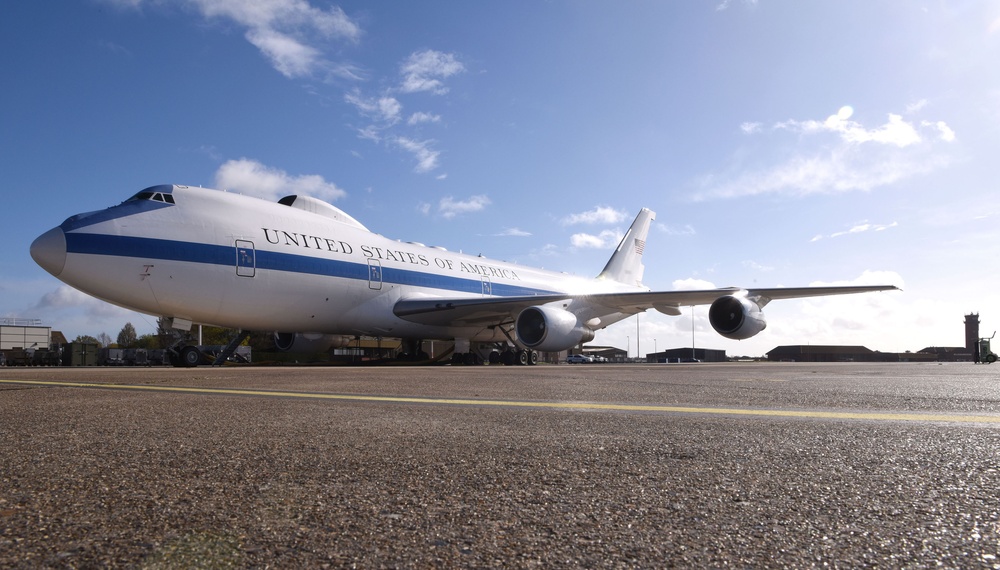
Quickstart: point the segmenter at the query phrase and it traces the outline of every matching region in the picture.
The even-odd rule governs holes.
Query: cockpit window
[[[172,194],[160,192],[151,191],[147,189],[139,192],[127,200],[125,201],[127,202],[147,200],[161,202],[171,204],[176,204]]]

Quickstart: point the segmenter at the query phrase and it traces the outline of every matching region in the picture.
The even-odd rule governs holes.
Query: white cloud
[[[922,126],[932,127],[938,131],[940,140],[947,142],[955,142],[955,133],[945,122],[941,121],[934,122],[926,121],[922,121]]]
[[[307,175],[293,176],[280,169],[271,168],[251,159],[243,158],[237,160],[230,160],[223,164],[216,173],[216,184],[219,189],[233,191],[270,200],[276,200],[286,195],[297,194],[307,195],[329,201],[333,201],[346,196],[346,192],[330,182],[325,181],[320,175]]]
[[[388,96],[368,99],[362,97],[358,91],[355,90],[344,95],[345,101],[355,106],[361,114],[383,124],[383,128],[399,122],[402,110],[402,105],[396,98]]]
[[[43,311],[48,310],[59,310],[69,308],[83,308],[86,314],[96,317],[114,316],[129,313],[129,311],[103,301],[82,292],[67,285],[59,285],[56,289],[45,294],[41,298],[31,309]]]
[[[825,120],[787,121],[775,124],[771,133],[790,131],[801,135],[793,152],[769,168],[743,172],[733,176],[708,176],[701,182],[704,190],[695,193],[694,200],[773,194],[802,195],[856,191],[868,191],[949,166],[951,158],[941,150],[937,141],[953,142],[956,134],[943,122],[920,122],[919,128],[899,115],[889,113],[887,122],[875,128],[868,128],[852,119],[854,109],[846,105]],[[922,137],[922,129],[934,130],[936,137]],[[821,135],[836,135],[834,142]]]
[[[139,10],[143,4],[152,5],[174,4],[194,8],[203,18],[226,20],[246,28],[245,38],[260,50],[276,70],[290,78],[307,76],[321,69],[342,76],[356,76],[351,65],[329,63],[319,45],[328,40],[337,39],[354,42],[361,37],[361,28],[346,15],[342,9],[336,6],[323,9],[312,6],[307,0],[271,0],[257,1],[235,0],[104,0],[111,4]]]
[[[441,118],[440,115],[435,115],[423,112],[416,112],[411,115],[407,121],[407,125],[415,125],[423,123],[433,123],[440,122]]]
[[[362,139],[370,140],[376,143],[382,141],[382,132],[376,125],[370,125],[363,128],[358,128],[358,137]]]
[[[895,222],[885,225],[872,224],[867,222],[867,221],[853,226],[849,230],[834,233],[829,236],[832,237],[839,237],[844,235],[857,234],[872,231],[881,231],[899,225]]]
[[[477,195],[469,197],[465,200],[456,200],[450,196],[440,199],[438,210],[444,218],[450,219],[462,214],[481,211],[491,204],[491,200],[485,195]]]
[[[544,258],[559,257],[563,255],[563,250],[555,244],[548,243],[538,249],[532,250],[530,257],[534,259]]]
[[[717,3],[715,10],[719,12],[724,11],[728,9],[732,2],[731,0],[722,0],[718,5]],[[742,0],[742,2],[745,6],[752,7],[756,7],[759,0]]]
[[[308,75],[316,66],[321,57],[320,51],[305,44],[290,36],[271,29],[255,29],[247,32],[246,39],[270,59],[273,66],[281,73],[287,77],[298,77]]]
[[[762,128],[762,124],[758,122],[743,122],[740,127],[741,131],[747,134],[751,134],[755,133],[760,132]]]
[[[393,142],[398,146],[412,153],[417,161],[417,165],[414,170],[419,173],[425,173],[437,168],[439,164],[439,160],[440,152],[429,148],[433,141],[418,141],[404,137],[394,137]]]
[[[582,233],[573,234],[570,239],[571,243],[573,247],[582,248],[605,249],[613,248],[621,241],[623,234],[616,230],[605,230],[597,235]]]
[[[246,29],[245,39],[261,51],[275,69],[289,78],[308,76],[319,70],[342,77],[358,79],[357,70],[350,64],[330,62],[319,45],[333,38],[355,43],[362,34],[360,27],[335,5],[324,10],[311,5],[308,0],[265,0],[259,1],[233,0],[103,0],[109,4],[131,9],[141,9],[143,5],[177,5],[194,9],[205,19],[227,20]]]
[[[917,112],[925,108],[929,103],[927,99],[921,99],[907,105],[906,110],[907,114],[912,114]]]
[[[932,157],[922,161],[917,157],[888,154],[878,156],[860,153],[855,149],[841,147],[811,156],[795,156],[767,170],[746,173],[730,181],[712,185],[707,191],[697,194],[694,199],[726,198],[774,193],[801,195],[843,192],[857,190],[865,191],[891,184],[912,176],[923,174],[946,165],[948,161],[943,157]]]
[[[627,215],[625,212],[616,210],[607,206],[598,206],[591,210],[579,213],[571,214],[562,220],[563,225],[588,224],[609,224],[618,223],[626,219]]]
[[[414,52],[401,64],[401,71],[403,78],[400,90],[406,93],[429,91],[436,94],[445,94],[448,90],[441,80],[464,71],[464,67],[453,55],[432,50],[426,50],[421,52]]]
[[[243,0],[188,0],[187,4],[194,4],[206,18],[220,17],[227,18],[252,29],[275,28],[288,28],[292,29],[313,28],[325,36],[357,40],[360,35],[360,28],[347,17],[341,8],[332,5],[327,11],[313,7],[307,0],[269,0],[252,2]]]
[[[813,237],[809,242],[816,242],[826,238],[833,238],[864,233],[872,231],[879,232],[898,226],[898,222],[892,222],[888,224],[874,224],[865,220],[850,227],[849,229],[832,233],[827,236],[820,234]]]
[[[127,9],[139,9],[141,6],[144,0],[101,0],[103,3],[114,6],[118,8]]]
[[[913,125],[907,122],[899,115],[889,113],[887,123],[874,129],[867,129],[859,123],[850,120],[854,112],[853,108],[845,106],[823,121],[810,120],[804,121],[791,120],[776,124],[775,129],[787,129],[792,131],[804,133],[829,132],[838,133],[845,142],[856,143],[876,142],[882,144],[890,144],[899,147],[906,147],[920,142],[921,138]]]
[[[426,173],[438,168],[441,152],[431,148],[434,141],[426,140],[422,141],[403,134],[402,119],[403,104],[397,97],[388,94],[376,97],[365,97],[356,89],[345,95],[345,101],[355,106],[359,113],[375,123],[358,129],[358,137],[376,142],[386,142],[389,146],[410,152],[416,159],[415,173]],[[442,80],[465,70],[463,66],[453,55],[431,50],[411,53],[400,65],[402,76],[400,88],[386,90],[397,95],[428,91],[437,94],[445,94],[448,90]],[[442,119],[440,115],[424,111],[411,113],[405,121],[407,127],[436,123],[440,123]],[[441,174],[436,178],[444,179],[447,175]]]
[[[672,282],[673,289],[682,291],[687,290],[702,290],[715,289],[717,288],[714,283],[704,280],[693,278],[688,278],[684,279],[679,279]]]
[[[841,286],[861,286],[884,285],[893,285],[903,290],[905,284],[901,275],[895,271],[875,270],[865,270],[860,276],[852,280],[845,280],[829,282],[817,281],[810,282],[809,286],[818,287]]]
[[[678,226],[661,223],[657,223],[655,226],[658,230],[670,236],[686,236],[695,235],[696,231],[692,225],[686,224],[682,226]]]
[[[532,233],[522,230],[518,228],[514,227],[515,228],[506,228],[501,232],[495,235],[499,237],[528,237],[532,235]]]
[[[755,261],[751,260],[744,260],[742,263],[743,267],[745,267],[754,271],[762,272],[766,272],[773,271],[775,267],[761,264]]]

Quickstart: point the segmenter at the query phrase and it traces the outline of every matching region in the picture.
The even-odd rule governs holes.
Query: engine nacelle
[[[519,341],[529,348],[545,352],[553,352],[566,350],[584,342],[588,342],[594,338],[594,331],[580,323],[576,315],[560,308],[545,306],[534,306],[522,310],[518,316],[515,323],[516,334]]]
[[[709,319],[712,326],[721,336],[735,340],[741,340],[749,338],[757,334],[766,328],[766,320],[758,305],[747,298],[729,295],[718,298],[711,305],[709,311]]]
[[[325,352],[333,348],[348,347],[353,338],[349,336],[313,333],[289,333],[275,332],[274,337],[274,342],[277,349],[282,352],[307,353]]]

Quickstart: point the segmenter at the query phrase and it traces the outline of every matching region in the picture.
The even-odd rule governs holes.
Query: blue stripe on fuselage
[[[67,253],[131,257],[143,259],[176,261],[231,266],[235,271],[237,260],[236,247],[159,239],[86,233],[66,232]],[[369,268],[367,264],[259,250],[255,250],[256,268],[261,269],[353,279],[369,281]],[[413,286],[476,294],[483,294],[482,276],[475,274],[477,278],[462,278],[387,266],[382,264],[382,283]],[[491,281],[492,295],[498,297],[550,294],[558,291],[547,290]]]

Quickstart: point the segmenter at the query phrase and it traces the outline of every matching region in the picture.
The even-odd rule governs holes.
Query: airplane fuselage
[[[651,309],[678,316],[682,306],[709,304],[709,323],[720,335],[736,341],[752,337],[767,328],[762,308],[773,300],[894,290],[896,286],[882,285],[653,291],[642,285],[646,239],[655,214],[643,207],[596,278],[588,279],[386,238],[374,233],[338,208],[307,196],[287,196],[276,203],[216,190],[167,185],[148,188],[117,206],[71,217],[32,242],[31,255],[41,267],[71,286],[111,303],[171,319],[174,327],[184,329],[197,322],[251,331],[276,331],[276,344],[291,349],[282,339],[310,336],[307,344],[343,345],[360,335],[417,339],[455,339],[457,344],[494,341],[516,345],[519,361],[535,362],[536,352],[559,352],[592,340],[596,332],[631,315]],[[185,349],[178,355],[185,366],[198,363],[198,352]]]
[[[159,186],[148,189],[116,207],[71,217],[35,242],[32,253],[47,270],[74,287],[108,302],[149,314],[239,329],[331,334],[500,341],[506,337],[496,326],[468,325],[429,326],[401,319],[392,312],[399,300],[441,296],[465,298],[546,295],[557,293],[588,294],[647,290],[615,282],[587,279],[391,239],[371,232],[337,208],[313,199],[299,197],[292,206],[216,190],[179,186]],[[611,309],[599,318],[602,327],[629,316]],[[57,251],[64,240],[65,257],[44,261],[47,249]]]

